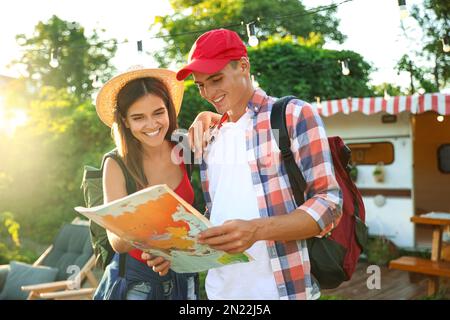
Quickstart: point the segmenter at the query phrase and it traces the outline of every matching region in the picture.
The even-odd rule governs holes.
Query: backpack
[[[308,249],[312,274],[322,289],[330,289],[338,287],[341,283],[350,279],[355,270],[360,253],[364,250],[368,237],[368,229],[365,223],[365,207],[360,193],[350,176],[350,170],[351,150],[344,143],[340,137],[329,137],[328,141],[335,171],[335,176],[343,194],[343,203],[342,214],[339,224],[327,235],[321,238],[314,237],[306,240]],[[297,98],[292,96],[287,96],[276,101],[273,106],[270,118],[272,131],[275,137],[277,136],[274,130],[278,130],[279,142],[279,147],[296,203],[298,207],[305,202],[304,193],[306,186],[305,180],[300,170],[295,162],[294,157],[290,148],[291,144],[286,125],[286,108],[290,100]]]

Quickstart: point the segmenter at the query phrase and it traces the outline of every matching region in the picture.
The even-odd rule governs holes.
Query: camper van
[[[412,216],[432,212],[450,212],[450,94],[435,94],[393,97],[386,99],[382,97],[354,98],[320,102],[313,104],[322,117],[329,136],[337,135],[342,137],[345,142],[352,150],[352,159],[355,169],[353,173],[354,179],[363,196],[366,209],[366,222],[369,227],[369,234],[387,237],[398,247],[406,249],[431,248],[432,230],[425,225],[416,225],[410,221]]]

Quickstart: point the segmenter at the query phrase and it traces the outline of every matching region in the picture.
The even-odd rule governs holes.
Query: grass
[[[367,257],[367,261],[372,264],[381,265],[386,266],[390,260],[397,258],[399,255],[398,250],[394,244],[388,239],[384,237],[374,236],[376,237],[369,237],[368,243],[366,247],[366,251],[365,253]]]
[[[424,296],[418,299],[421,300],[450,300],[450,295],[449,288],[442,288],[434,295],[428,296]]]

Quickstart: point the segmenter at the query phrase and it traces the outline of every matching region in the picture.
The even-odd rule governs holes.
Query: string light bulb
[[[316,105],[318,109],[322,109],[323,108],[321,102],[320,97],[318,96],[314,97],[316,98]]]
[[[93,88],[100,88],[102,84],[101,83],[99,80],[99,76],[97,75],[95,75],[94,81],[92,83]]]
[[[443,51],[446,53],[450,52],[450,45],[448,41],[448,37],[445,37],[441,39],[442,43]]]
[[[437,121],[439,122],[443,122],[444,120],[444,116],[440,115],[438,116],[437,117]]]
[[[140,41],[137,41],[137,49],[138,53],[142,54],[143,50],[143,44],[142,40],[138,40]]]
[[[260,87],[259,83],[255,79],[254,75],[251,76],[253,86],[254,88],[258,88]]]
[[[251,47],[256,47],[259,43],[259,41],[257,37],[256,36],[254,23],[248,23],[247,26],[247,28],[248,42]]]
[[[348,66],[348,62],[344,60],[345,61],[341,61],[342,74],[345,76],[349,75],[350,74],[350,70]]]
[[[398,3],[400,11],[400,19],[402,20],[408,17],[409,15],[408,8],[407,10],[406,4],[406,0],[398,0]]]
[[[136,64],[138,65],[142,65],[142,67],[145,63],[145,59],[143,49],[143,40],[139,40],[135,43],[137,43],[137,55],[135,59],[136,59]]]
[[[49,64],[52,68],[57,68],[59,66],[59,62],[57,58],[57,51],[56,49],[52,51],[50,55],[50,59]]]

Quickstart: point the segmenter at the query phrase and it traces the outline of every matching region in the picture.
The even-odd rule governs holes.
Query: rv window
[[[438,149],[438,166],[440,171],[444,173],[450,173],[450,144],[443,144],[445,145],[441,145]]]
[[[348,145],[352,152],[352,162],[357,165],[373,165],[382,162],[386,165],[393,163],[394,159],[394,148],[392,143],[388,142],[378,142],[374,143],[352,143]]]

